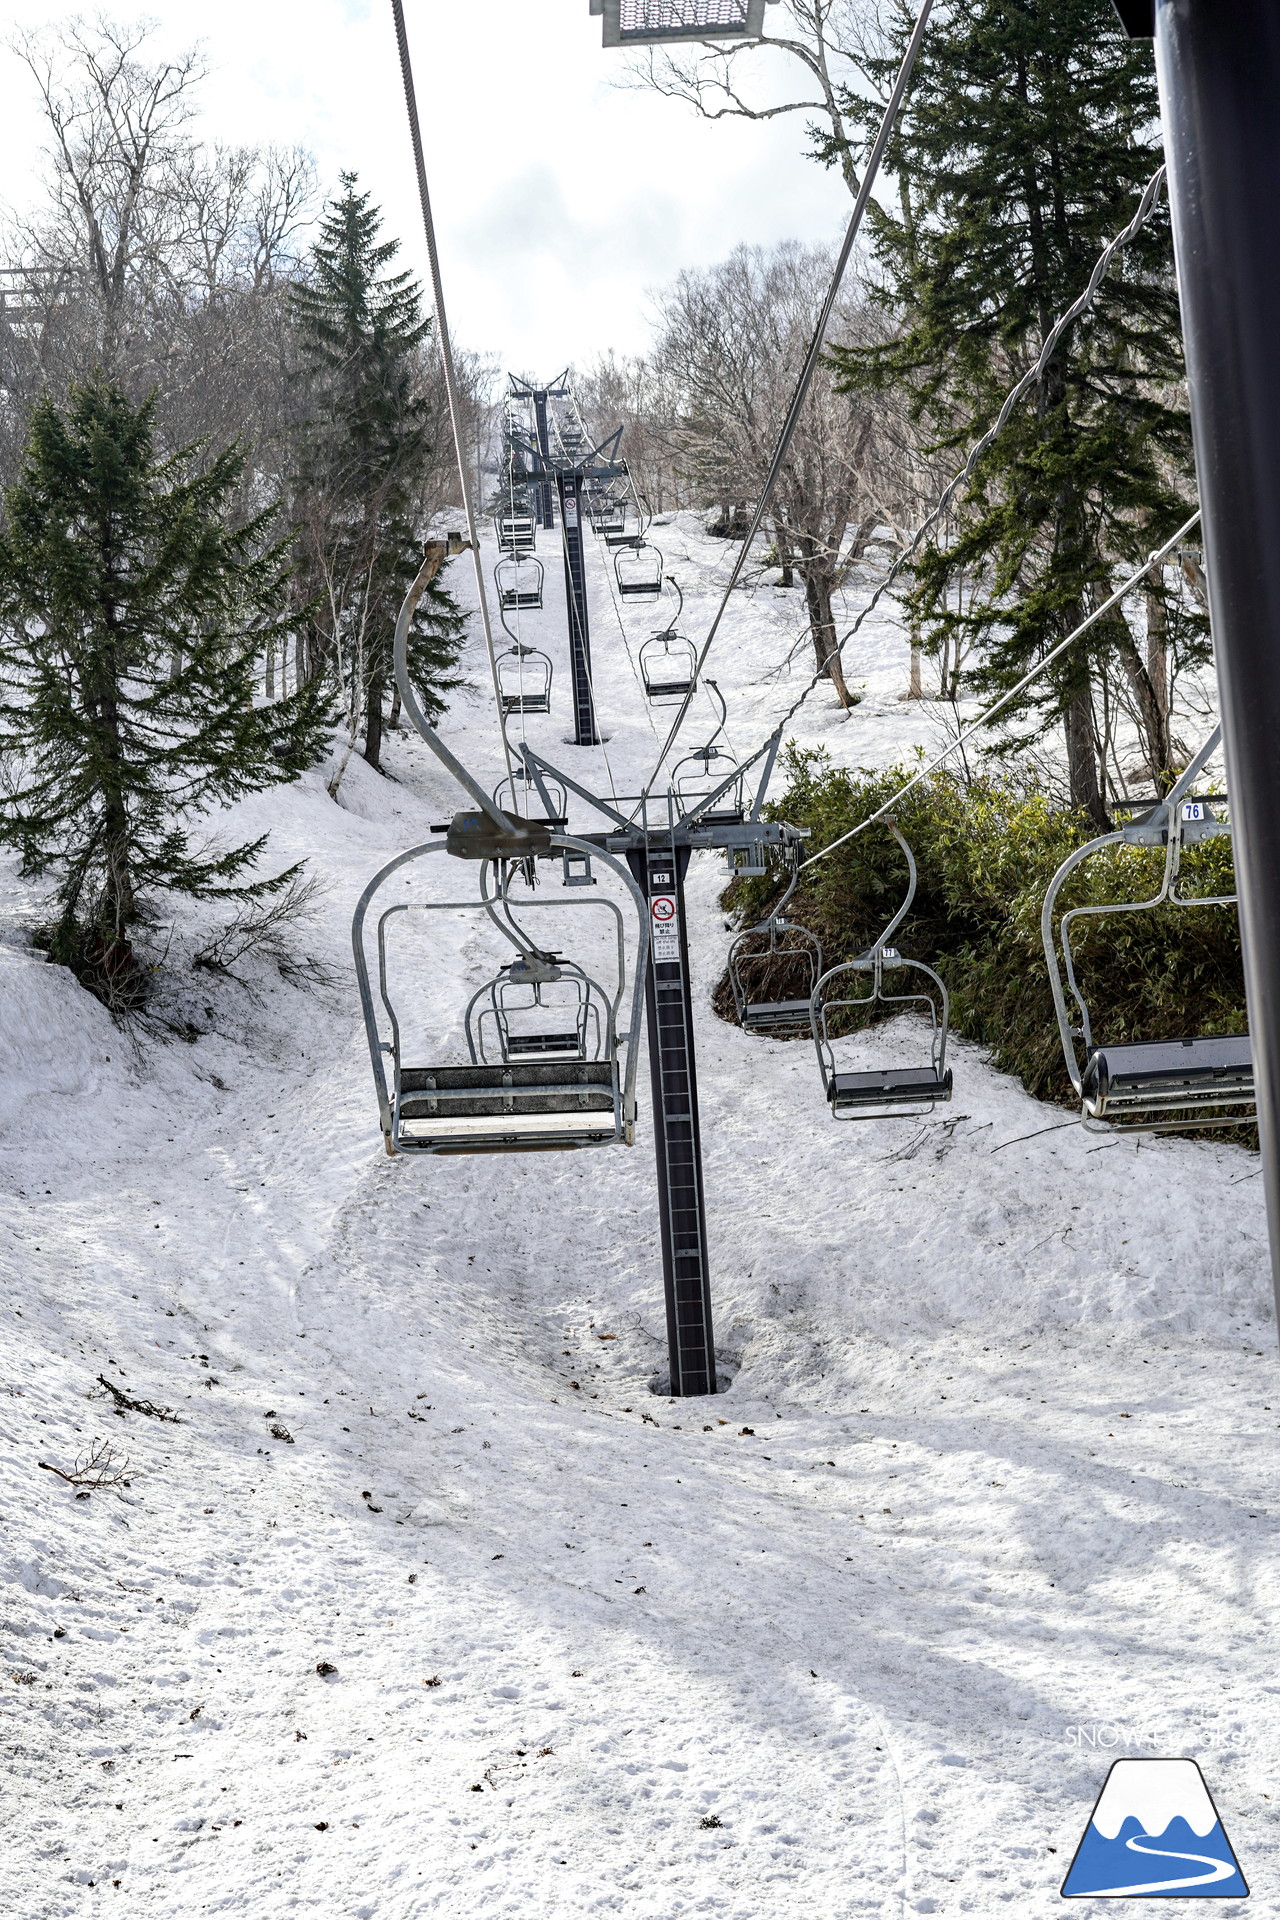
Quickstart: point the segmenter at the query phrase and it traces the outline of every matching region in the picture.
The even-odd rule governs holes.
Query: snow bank
[[[100,1124],[101,1114],[95,1103],[121,1080],[128,1044],[101,1003],[83,989],[68,969],[48,964],[39,952],[0,943],[0,1125],[21,1124],[35,1118],[34,1109],[53,1124],[76,1128]]]

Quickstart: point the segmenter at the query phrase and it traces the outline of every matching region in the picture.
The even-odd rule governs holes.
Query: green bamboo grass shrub
[[[894,817],[916,856],[920,878],[912,912],[894,939],[901,952],[935,967],[950,991],[953,1030],[987,1047],[996,1066],[1019,1077],[1033,1095],[1058,1100],[1070,1099],[1040,935],[1040,908],[1050,879],[1067,853],[1093,836],[1084,814],[1055,807],[1044,793],[1005,780],[936,773],[901,800]],[[1164,908],[1078,923],[1073,947],[1097,1042],[1243,1032],[1246,1022],[1238,925],[1234,908]],[[892,917],[906,890],[906,863],[886,826],[876,825],[806,871],[786,913],[818,935],[828,967],[865,949]],[[879,773],[833,768],[822,753],[792,751],[788,792],[769,812],[811,831],[810,852],[828,845],[883,805],[910,774],[901,767]],[[1164,859],[1160,851],[1119,848],[1103,851],[1072,877],[1059,899],[1062,907],[1146,899],[1158,888]],[[1230,841],[1223,836],[1186,851],[1181,886],[1188,895],[1231,894],[1234,884]],[[774,875],[731,883],[723,902],[740,927],[760,920],[781,895],[781,882]],[[717,1012],[735,1018],[726,975],[715,992]]]

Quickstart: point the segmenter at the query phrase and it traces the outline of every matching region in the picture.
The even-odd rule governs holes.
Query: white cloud
[[[646,290],[686,266],[714,261],[740,242],[832,238],[847,218],[848,201],[839,182],[803,157],[800,116],[765,124],[703,123],[681,104],[615,87],[621,55],[604,53],[586,0],[484,0],[446,7],[440,0],[406,0],[451,323],[459,340],[514,365],[547,371],[610,346],[635,350],[647,339]],[[152,0],[147,11],[160,22],[159,44],[172,51],[201,38],[211,71],[202,93],[206,135],[227,141],[303,143],[314,150],[327,186],[342,168],[354,168],[385,210],[389,230],[403,238],[405,264],[425,268],[390,6],[383,0],[231,0],[198,12],[187,0]],[[28,77],[7,54],[0,69],[0,163],[10,204],[25,205],[34,193],[43,136]],[[45,24],[48,7],[13,0],[11,23]]]

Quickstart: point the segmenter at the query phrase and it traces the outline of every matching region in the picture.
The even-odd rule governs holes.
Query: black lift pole
[[[1275,0],[1156,0],[1154,25],[1211,614],[1229,784],[1237,830],[1233,836],[1274,1280],[1280,1313],[1280,7]],[[1116,0],[1131,32],[1152,32],[1151,0]]]
[[[557,473],[564,558],[574,716],[574,743],[580,746],[598,744],[591,681],[589,626],[582,519],[583,479],[580,471]]]
[[[611,823],[604,831],[580,836],[626,858],[650,910],[650,944],[646,1006],[668,1339],[670,1393],[678,1397],[713,1394],[717,1389],[684,881],[693,851],[724,851],[733,871],[763,873],[769,860],[793,857],[808,834],[787,824],[758,818],[774,756],[769,752],[754,809],[746,819],[737,807],[721,805],[734,781],[728,780],[684,816],[669,805],[665,820],[630,819],[525,742],[520,755],[535,779],[544,773],[593,806]]]
[[[621,427],[597,447],[568,450],[563,442],[554,449],[542,442],[547,418],[544,409],[538,424],[538,438],[531,440],[521,431],[512,431],[511,444],[519,462],[521,484],[541,490],[553,481],[559,495],[574,713],[573,744],[581,746],[599,744],[592,691],[584,528],[584,488],[587,482],[607,482],[625,471],[616,458]],[[544,400],[556,398],[568,390],[560,382],[542,391]],[[513,389],[525,397],[538,391],[513,380]]]
[[[532,395],[535,423],[535,432],[538,448],[545,462],[549,457],[548,389],[533,389]],[[540,519],[543,529],[552,529],[554,525],[553,494],[550,480],[543,479],[539,488]]]
[[[651,942],[646,1005],[669,1354],[671,1395],[681,1397],[716,1393],[716,1375],[684,891],[690,848],[665,835],[657,835],[627,853],[632,872],[651,906]]]
[[[567,370],[545,386],[536,386],[513,375],[509,376],[512,397],[528,402],[532,411],[535,445],[540,458],[541,477],[537,483],[537,515],[544,530],[554,527],[553,491],[551,481],[546,475],[552,464],[550,438],[550,402],[570,396]]]

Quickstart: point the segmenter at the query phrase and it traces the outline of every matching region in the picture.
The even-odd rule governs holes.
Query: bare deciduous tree
[[[310,219],[315,189],[313,164],[304,152],[205,146],[192,131],[203,67],[194,52],[170,60],[150,53],[151,26],[124,27],[101,19],[19,36],[11,47],[35,81],[50,136],[43,203],[7,235],[6,247],[22,292],[19,319],[0,330],[0,473],[11,476],[27,410],[39,392],[61,393],[99,368],[138,400],[155,389],[160,443],[173,448],[207,436],[218,448],[238,437],[248,449],[246,513],[279,478],[290,401],[283,288],[297,271],[300,233]]]
[[[574,390],[584,415],[597,437],[619,425],[623,428],[623,451],[639,494],[654,513],[664,513],[691,504],[679,465],[676,429],[677,393],[674,377],[659,357],[617,355],[611,350],[574,374]]]
[[[743,118],[762,121],[798,114],[806,116],[806,129],[820,156],[837,165],[851,195],[859,190],[859,175],[855,158],[859,132],[857,102],[878,93],[883,83],[877,64],[885,49],[889,19],[905,12],[901,0],[784,0],[767,15],[764,39],[737,43],[698,43],[689,48],[653,50],[631,62],[629,81],[686,103],[705,119]]]
[[[678,398],[677,436],[692,487],[703,500],[749,502],[759,497],[832,270],[827,252],[787,242],[775,249],[739,248],[727,261],[705,272],[685,271],[658,300],[662,331],[658,357],[669,370]],[[771,507],[778,558],[794,567],[804,588],[816,666],[831,679],[841,705],[853,705],[841,660],[834,599],[880,526],[901,522],[904,501],[882,410],[874,400],[839,393],[826,369],[820,367],[777,480]],[[839,311],[838,330],[845,338],[859,338],[882,323],[855,288]]]

